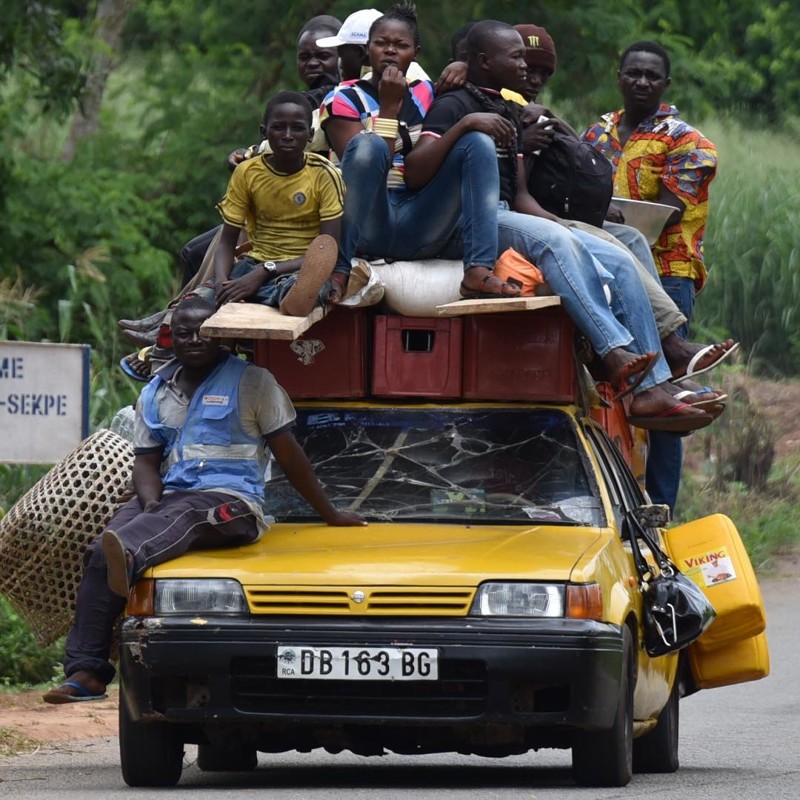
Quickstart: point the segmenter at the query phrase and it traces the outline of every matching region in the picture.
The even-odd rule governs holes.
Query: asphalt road
[[[439,798],[471,800],[538,800],[563,798],[676,800],[686,798],[709,800],[800,800],[800,623],[800,581],[790,578],[762,582],[768,610],[768,629],[773,673],[763,681],[697,693],[681,702],[681,769],[674,775],[636,775],[625,789],[578,789],[571,783],[568,751],[543,751],[525,756],[495,760],[474,757],[444,756],[363,758],[346,755],[309,754],[261,755],[258,770],[245,774],[201,773],[194,764],[194,748],[187,748],[187,765],[177,790],[132,790],[124,786],[119,769],[116,738],[86,741],[21,756],[0,759],[0,797],[33,800],[74,798],[107,800],[126,797],[173,798],[193,796],[208,800],[257,797],[273,800],[400,800]]]

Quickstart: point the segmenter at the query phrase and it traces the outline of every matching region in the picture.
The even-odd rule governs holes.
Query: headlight
[[[564,613],[564,586],[556,584],[518,583],[485,583],[479,587],[471,608],[471,615],[492,616],[547,617],[562,617]]]
[[[193,614],[212,615],[241,614],[247,612],[247,604],[241,584],[233,579],[160,579],[155,581],[154,614]]]

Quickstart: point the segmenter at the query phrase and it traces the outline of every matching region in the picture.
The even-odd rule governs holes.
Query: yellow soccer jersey
[[[310,243],[319,233],[321,222],[340,218],[343,213],[344,185],[340,174],[329,160],[314,153],[305,153],[305,168],[290,175],[278,172],[269,164],[265,156],[255,157],[239,164],[230,178],[226,194],[217,206],[224,222],[239,227],[246,227],[253,247],[248,255],[259,260],[282,261],[302,256]]]

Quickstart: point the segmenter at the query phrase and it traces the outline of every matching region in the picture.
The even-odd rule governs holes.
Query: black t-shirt
[[[441,136],[466,115],[472,113],[489,111],[467,89],[456,89],[437,97],[425,118],[423,125],[423,134],[427,131]],[[512,205],[514,199],[513,195],[516,184],[517,154],[522,152],[521,137],[518,132],[518,139],[516,153],[505,147],[496,146],[500,183],[500,199]],[[499,94],[493,92],[489,95],[493,101],[508,104]]]

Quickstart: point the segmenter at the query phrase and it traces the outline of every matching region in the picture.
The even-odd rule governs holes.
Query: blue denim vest
[[[241,425],[239,411],[239,382],[247,363],[231,355],[223,360],[197,389],[188,406],[186,419],[182,429],[170,427],[160,421],[156,399],[160,387],[173,376],[179,365],[163,368],[148,384],[140,394],[144,421],[153,434],[164,446],[164,463],[168,469],[162,479],[165,491],[188,490],[230,490],[249,497],[260,505],[264,503],[264,463],[258,458],[263,439],[246,434]]]

